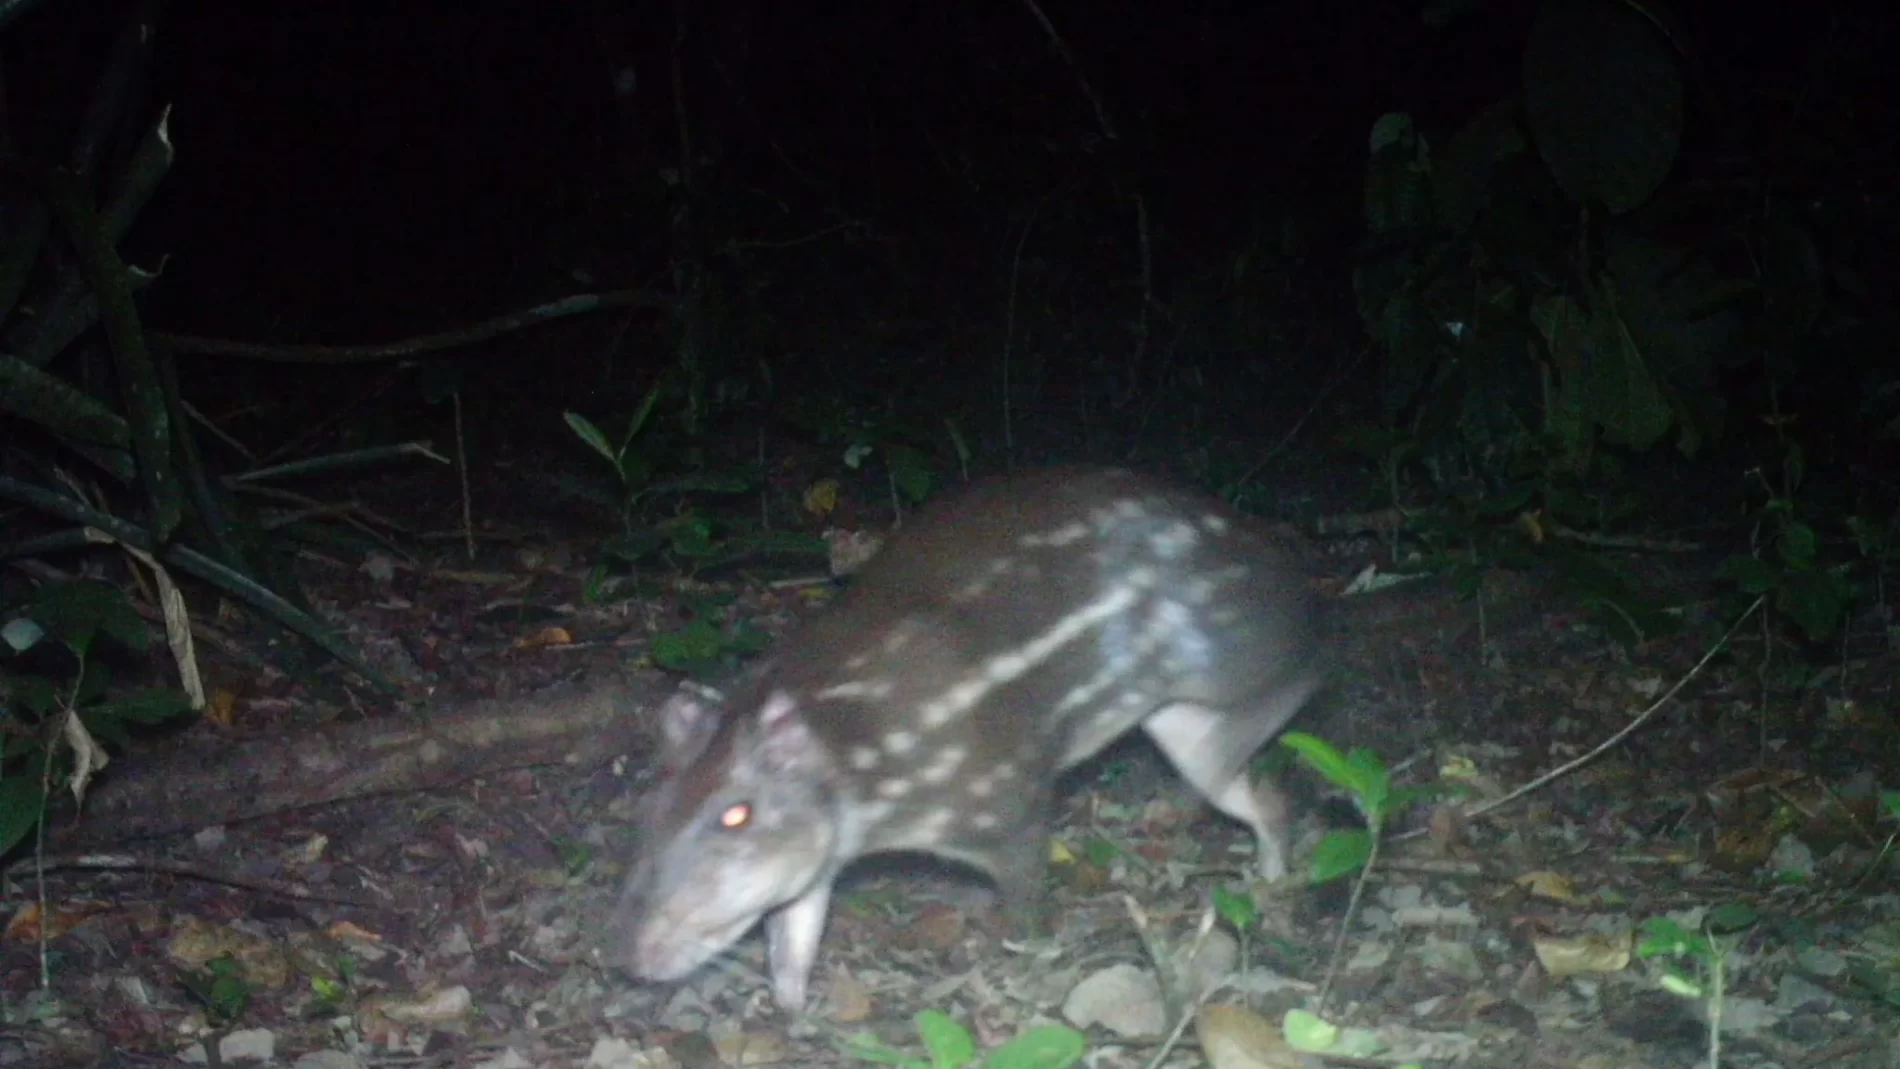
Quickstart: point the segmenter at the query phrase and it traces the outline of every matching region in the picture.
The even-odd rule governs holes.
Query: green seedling
[[[727,611],[722,607],[703,605],[694,607],[691,620],[682,628],[655,636],[650,647],[653,660],[663,668],[687,674],[699,679],[709,679],[734,666],[744,657],[761,651],[769,642],[769,637],[745,620],[732,627],[726,626]]]
[[[564,420],[574,434],[611,465],[626,494],[622,509],[629,513],[653,478],[655,466],[651,458],[644,453],[633,449],[634,442],[651,424],[653,413],[663,390],[657,382],[646,394],[629,418],[626,427],[617,444],[610,441],[602,430],[580,413],[569,411],[563,413]]]
[[[208,961],[204,970],[184,970],[179,977],[189,993],[205,1007],[208,1021],[215,1027],[226,1026],[238,1020],[248,1007],[251,997],[251,988],[235,958],[227,955]]]
[[[1244,936],[1260,923],[1261,916],[1259,907],[1253,896],[1236,892],[1226,888],[1218,887],[1213,890],[1213,905],[1218,916]]]
[[[727,494],[740,493],[750,489],[751,481],[741,476],[703,472],[661,478],[660,454],[653,448],[638,448],[637,443],[654,424],[654,413],[664,387],[656,382],[631,415],[617,443],[585,416],[573,411],[563,412],[564,422],[577,437],[611,466],[622,488],[620,511],[623,527],[632,536],[632,516],[641,502],[657,494],[704,492]]]
[[[1756,553],[1731,556],[1725,567],[1730,578],[1747,598],[1767,598],[1774,609],[1794,621],[1813,642],[1829,640],[1844,619],[1856,593],[1853,583],[1839,570],[1825,566],[1820,556],[1820,534],[1801,516],[1798,495],[1805,473],[1804,453],[1798,444],[1788,443],[1783,457],[1781,487],[1774,486],[1763,472],[1755,473],[1768,498],[1757,520]],[[1869,543],[1862,538],[1863,552]]]
[[[592,849],[584,842],[575,838],[562,837],[556,839],[553,844],[565,875],[571,877],[579,875],[590,867],[592,860]]]
[[[114,695],[110,661],[95,655],[95,648],[109,644],[141,653],[152,645],[152,635],[123,592],[105,583],[84,580],[43,586],[0,627],[0,773],[0,855],[10,851],[34,832],[53,793],[70,786],[81,791],[99,762],[99,746],[126,748],[137,731],[193,713],[185,693],[175,688],[148,688]]]
[[[359,962],[355,954],[343,952],[336,955],[334,959],[335,975],[310,975],[310,984],[316,1000],[308,1012],[311,1017],[331,1016],[346,1011],[356,993],[359,970]]]
[[[1365,831],[1330,833],[1321,843],[1314,856],[1311,877],[1313,884],[1324,883],[1366,869],[1375,857],[1379,834],[1392,817],[1430,792],[1423,788],[1392,789],[1385,764],[1375,752],[1358,747],[1345,755],[1326,741],[1302,732],[1288,732],[1280,742],[1298,754],[1304,763],[1336,786],[1347,792],[1366,825]]]
[[[1760,917],[1753,909],[1740,905],[1727,905],[1710,910],[1699,931],[1692,931],[1670,918],[1654,918],[1645,925],[1636,953],[1645,960],[1661,959],[1661,987],[1676,996],[1703,1002],[1709,1024],[1708,1067],[1716,1069],[1720,1066],[1721,1032],[1728,959]]]
[[[1326,981],[1322,983],[1317,1004],[1322,1011],[1333,980],[1343,960],[1346,933],[1375,866],[1382,831],[1391,818],[1427,792],[1420,788],[1392,789],[1388,768],[1376,753],[1359,747],[1344,754],[1327,742],[1302,732],[1291,732],[1281,738],[1283,745],[1295,751],[1306,764],[1350,796],[1366,825],[1363,831],[1329,833],[1312,857],[1310,879],[1315,885],[1357,873],[1344,916],[1335,934]]]
[[[989,1069],[1066,1069],[1080,1062],[1086,1051],[1086,1040],[1079,1031],[1060,1025],[1033,1028],[980,1057],[974,1037],[966,1028],[942,1011],[926,1010],[913,1019],[927,1056],[923,1057],[901,1051],[868,1034],[855,1035],[840,1047],[848,1056],[901,1069],[962,1069],[975,1064]]]

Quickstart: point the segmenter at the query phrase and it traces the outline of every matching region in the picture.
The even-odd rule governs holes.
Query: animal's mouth
[[[756,918],[751,916],[715,923],[702,919],[690,922],[662,915],[651,919],[631,933],[625,944],[626,967],[639,979],[666,982],[681,979],[738,941],[752,926]]]

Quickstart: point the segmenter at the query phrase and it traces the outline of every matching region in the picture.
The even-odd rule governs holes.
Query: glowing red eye
[[[728,830],[739,830],[745,828],[751,823],[753,815],[752,806],[748,803],[736,803],[723,810],[719,817],[719,826]]]

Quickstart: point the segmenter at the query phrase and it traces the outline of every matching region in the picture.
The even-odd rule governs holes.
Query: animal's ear
[[[698,756],[717,729],[724,710],[716,693],[682,689],[668,699],[659,711],[662,745],[660,757],[662,767],[674,769],[688,765]]]
[[[823,746],[811,729],[797,700],[782,691],[773,691],[766,696],[756,715],[759,744],[757,752],[768,769],[777,772],[812,772],[821,769],[827,763]]]

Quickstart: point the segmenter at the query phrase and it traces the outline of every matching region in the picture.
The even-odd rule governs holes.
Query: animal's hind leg
[[[1270,783],[1253,781],[1248,768],[1255,745],[1237,753],[1236,736],[1249,733],[1237,731],[1228,714],[1198,705],[1178,704],[1161,709],[1144,721],[1143,728],[1186,780],[1220,811],[1252,828],[1257,841],[1257,863],[1263,878],[1276,881],[1288,874],[1285,841],[1289,812],[1283,794]]]

